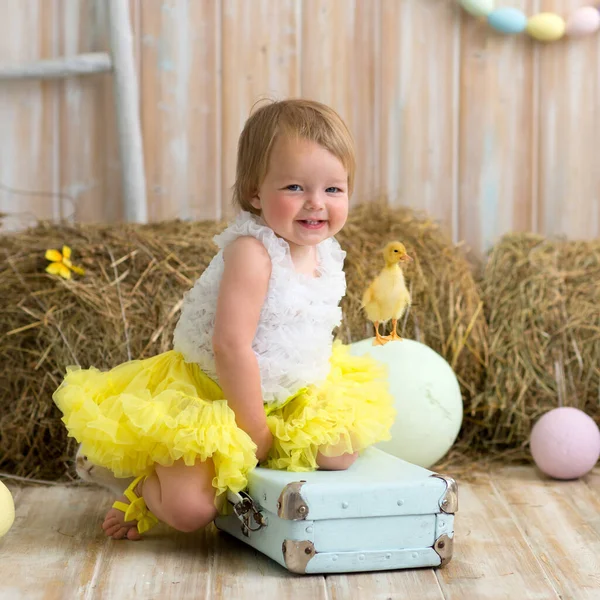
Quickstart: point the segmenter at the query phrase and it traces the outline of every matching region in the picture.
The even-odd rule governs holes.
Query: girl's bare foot
[[[106,535],[116,540],[126,538],[133,541],[141,540],[141,536],[137,529],[137,521],[125,521],[125,513],[119,509],[111,507],[105,517],[102,527]],[[141,496],[141,481],[135,488],[135,496]],[[119,498],[119,501],[125,504],[130,504],[129,499],[124,495]]]
[[[130,540],[135,541],[140,540],[141,536],[137,530],[137,521],[124,521],[124,513],[118,509],[112,507],[106,514],[102,527],[108,537],[111,537],[116,540],[122,539],[125,537]],[[124,495],[119,500],[126,502],[128,501]]]

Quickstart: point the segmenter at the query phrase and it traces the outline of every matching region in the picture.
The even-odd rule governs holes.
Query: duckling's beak
[[[404,254],[400,259],[401,262],[412,262],[413,260],[413,258],[407,254]]]

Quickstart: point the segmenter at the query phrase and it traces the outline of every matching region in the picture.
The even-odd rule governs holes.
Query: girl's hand
[[[267,428],[259,434],[260,435],[255,436],[253,441],[255,442],[257,446],[256,455],[259,463],[263,462],[267,458],[273,443],[273,437],[269,429]]]

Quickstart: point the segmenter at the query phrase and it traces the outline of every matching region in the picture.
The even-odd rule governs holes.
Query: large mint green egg
[[[428,469],[444,456],[456,440],[463,419],[463,404],[459,385],[455,373],[445,359],[426,345],[412,340],[392,341],[382,346],[372,346],[372,338],[349,345],[351,354],[360,356],[369,353],[374,359],[386,364],[389,374],[389,383],[397,415],[391,430],[392,440],[376,444],[380,449],[407,461]]]
[[[521,11],[517,9],[509,7],[501,7],[491,12],[487,17],[488,22],[490,26],[501,33],[510,34],[515,34],[523,32],[526,28],[528,19],[525,14]]]
[[[483,16],[487,16],[494,8],[495,0],[459,0],[459,4],[468,12],[473,15],[479,17]]]

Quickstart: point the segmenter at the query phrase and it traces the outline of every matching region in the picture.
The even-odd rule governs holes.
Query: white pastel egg
[[[351,354],[360,356],[368,353],[376,360],[386,364],[389,374],[389,387],[397,414],[391,431],[392,440],[377,443],[378,448],[402,459],[428,469],[444,456],[454,443],[461,427],[463,415],[463,402],[457,377],[449,364],[442,356],[426,345],[409,339],[389,342],[383,346],[372,346],[372,338],[349,345]]]

